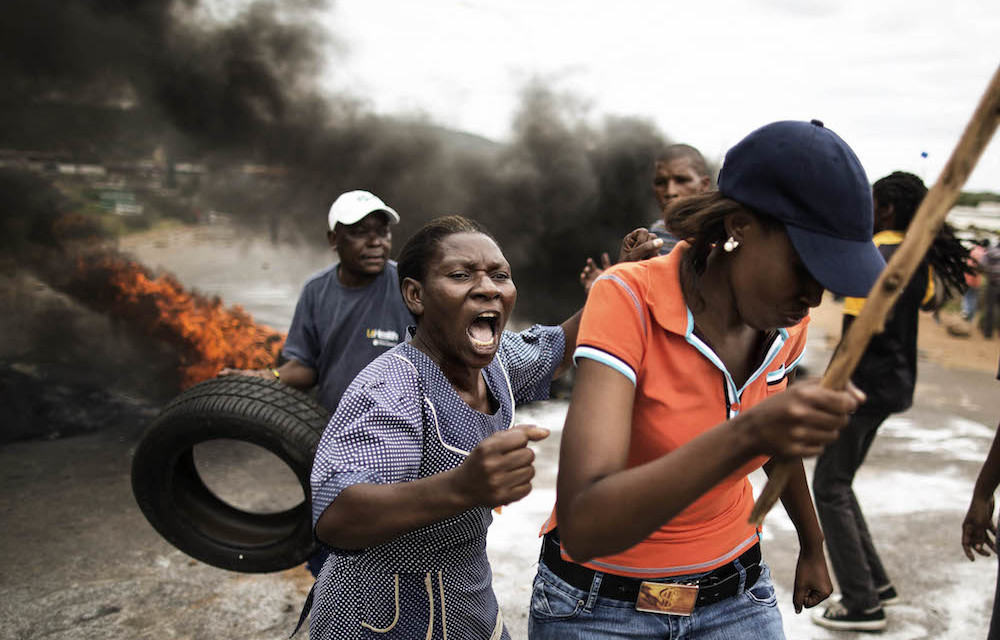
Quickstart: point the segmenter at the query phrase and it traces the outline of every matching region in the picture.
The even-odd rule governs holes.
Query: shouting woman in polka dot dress
[[[513,425],[514,404],[547,398],[550,381],[568,369],[579,323],[579,313],[559,326],[534,326],[518,334],[503,331],[517,298],[510,267],[492,236],[478,224],[456,215],[435,220],[416,233],[402,250],[398,265],[402,294],[418,325],[409,340],[375,359],[350,385],[322,438],[312,470],[313,512],[316,538],[335,550],[321,571],[312,595],[310,637],[333,639],[390,638],[509,639],[495,598],[485,546],[492,508],[519,500],[531,490],[534,454],[526,445],[549,435],[546,430],[530,425]]]

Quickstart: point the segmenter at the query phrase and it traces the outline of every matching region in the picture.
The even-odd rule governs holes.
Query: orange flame
[[[145,334],[173,345],[179,356],[180,385],[182,389],[215,376],[224,366],[242,369],[257,369],[275,366],[285,335],[267,326],[256,324],[251,315],[238,305],[225,309],[219,297],[209,298],[187,290],[170,274],[154,275],[142,265],[119,255],[103,254],[78,260],[76,295],[89,305],[123,319]]]

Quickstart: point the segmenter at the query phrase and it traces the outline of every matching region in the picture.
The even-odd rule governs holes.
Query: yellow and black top
[[[865,409],[882,410],[896,412],[905,410],[911,406],[916,377],[917,336],[918,316],[921,306],[933,298],[935,294],[934,278],[930,265],[924,263],[916,271],[887,318],[884,332],[873,337],[852,377],[853,382],[868,395]],[[884,231],[874,235],[873,240],[887,263],[903,241],[904,233],[897,231]],[[844,333],[864,305],[865,298],[847,298],[844,304],[843,331]]]

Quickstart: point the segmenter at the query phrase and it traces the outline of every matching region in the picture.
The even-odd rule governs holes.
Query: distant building
[[[126,190],[110,189],[105,189],[100,192],[99,196],[102,208],[120,216],[131,216],[143,214],[143,206],[136,202],[136,198],[134,192]]]

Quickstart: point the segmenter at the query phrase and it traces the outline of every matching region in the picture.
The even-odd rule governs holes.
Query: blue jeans
[[[738,595],[695,609],[691,616],[668,615],[636,611],[635,603],[597,596],[603,573],[597,573],[589,592],[575,588],[556,576],[540,559],[532,591],[528,631],[530,640],[587,640],[657,638],[673,640],[779,640],[784,638],[782,621],[769,569],[765,563],[761,562],[761,574],[754,586]],[[683,581],[703,574],[673,577],[670,581]],[[740,567],[741,581],[745,579],[745,570]]]
[[[975,315],[977,310],[980,292],[978,287],[969,287],[963,297],[962,302],[962,314],[965,320],[971,322]]]

